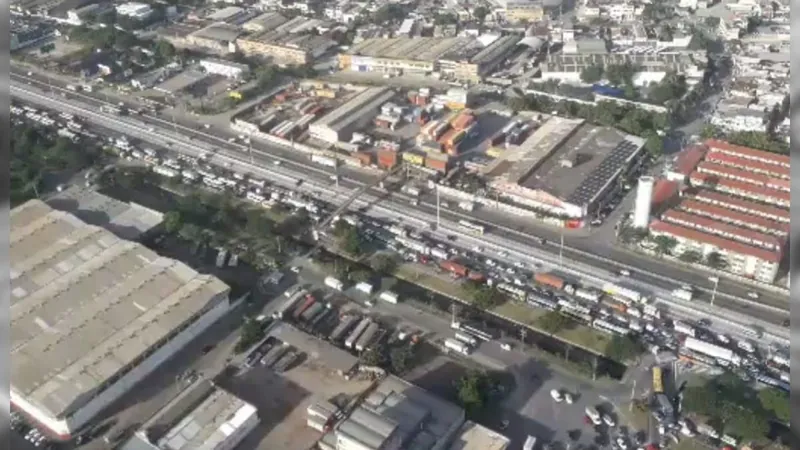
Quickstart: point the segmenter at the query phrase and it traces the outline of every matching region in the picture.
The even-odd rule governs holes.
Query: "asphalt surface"
[[[201,146],[211,151],[218,150],[217,157],[228,160],[232,157],[244,163],[252,162],[266,170],[279,157],[285,163],[278,174],[275,170],[267,170],[276,178],[284,178],[284,182],[294,182],[301,177],[286,179],[285,173],[290,171],[289,167],[298,167],[307,172],[301,176],[309,183],[323,178],[322,186],[330,185],[330,172],[308,164],[304,156],[290,150],[270,148],[272,153],[268,154],[259,149],[255,149],[248,155],[242,153],[241,147],[223,143],[221,139],[191,129],[181,128],[180,133],[196,137],[177,136],[164,130],[165,120],[139,117],[123,118],[97,116],[89,118],[107,127],[169,147],[197,155]],[[756,303],[741,297],[730,296],[731,291],[744,295],[746,289],[732,283],[722,282],[717,295],[717,306],[745,313],[749,317],[757,318],[777,325],[785,319],[785,314],[778,308],[767,310],[759,307]],[[488,233],[483,239],[491,239],[506,247],[520,247],[521,243],[533,254],[546,255],[553,260],[553,245],[540,245],[538,239],[531,239],[530,235],[541,236],[541,229],[523,231],[510,229],[502,237],[496,233]],[[648,286],[669,290],[675,288],[677,283],[670,278],[659,274],[666,272],[662,266],[649,268],[638,263],[632,281]],[[363,172],[340,167],[340,189],[350,189],[358,187],[360,183],[374,181],[374,176]],[[589,273],[604,273],[595,267],[610,267],[607,262],[597,262],[596,256],[586,257],[588,253],[565,246],[563,253],[565,261],[588,261],[594,263]],[[418,216],[421,212],[426,219],[421,221],[430,223],[430,218],[435,216],[435,209],[431,203],[422,201],[418,207],[411,209],[409,204],[401,205],[406,216]],[[453,211],[442,211],[442,218],[452,221],[467,217],[474,221],[475,216]],[[55,95],[51,98],[39,98],[34,100],[48,102],[57,108],[64,108],[67,99]],[[139,124],[143,120],[156,126],[164,133],[157,136]],[[771,301],[775,303],[786,302],[781,297],[762,294],[761,302]],[[695,283],[702,292],[704,277],[699,281],[697,274],[693,274]],[[363,196],[367,201],[375,199],[370,193]],[[774,334],[785,335],[787,330],[776,330]],[[81,98],[81,102],[103,102]],[[15,89],[15,95],[26,95]],[[32,87],[22,87],[28,91]],[[606,275],[613,273],[607,270]]]

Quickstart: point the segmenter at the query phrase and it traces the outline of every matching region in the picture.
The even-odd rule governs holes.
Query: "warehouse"
[[[352,413],[349,417],[338,424],[335,429],[336,447],[340,449],[351,448],[367,449],[400,448],[412,449],[419,448],[444,448],[455,437],[464,421],[465,412],[462,408],[439,398],[397,377],[390,375],[379,384]]]
[[[507,450],[510,446],[510,439],[503,435],[471,421],[467,421],[461,428],[456,437],[450,446],[448,450]]]
[[[10,218],[11,300],[11,406],[54,438],[66,440],[222,316],[229,311],[229,287],[213,276],[200,274],[181,262],[160,256],[140,244],[123,240],[102,228],[86,224],[71,214],[53,209],[39,200],[32,200],[12,210]]]
[[[261,16],[246,24],[248,29],[255,30],[254,32],[237,40],[237,47],[246,55],[251,56],[276,58],[281,63],[300,64],[306,64],[325,53],[328,49],[336,45],[334,41],[323,35],[318,35],[313,32],[320,26],[320,22],[306,17],[299,17],[289,20],[280,15],[270,15],[265,17]]]
[[[373,87],[364,89],[342,105],[324,116],[309,126],[309,134],[313,137],[329,143],[340,141],[349,140],[353,132],[366,125],[375,118],[382,105],[391,99],[394,95],[393,91],[384,87]]]
[[[489,165],[485,172],[491,180],[490,185],[508,199],[520,204],[547,211],[555,215],[578,219],[584,218],[596,212],[619,186],[618,180],[634,170],[641,164],[644,154],[644,140],[634,136],[627,135],[613,128],[598,127],[585,123],[581,120],[551,117],[518,146],[509,146],[502,156]]]

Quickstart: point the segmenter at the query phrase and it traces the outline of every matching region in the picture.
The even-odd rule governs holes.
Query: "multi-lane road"
[[[212,152],[219,163],[236,166],[237,170],[265,175],[281,184],[304,180],[306,190],[322,192],[342,200],[351,190],[375,181],[376,174],[345,167],[339,168],[339,187],[330,186],[331,169],[313,165],[306,156],[287,147],[254,142],[249,152],[247,147],[226,141],[233,133],[228,130],[213,130],[213,134],[186,125],[150,115],[119,117],[101,113],[97,110],[106,100],[71,92],[59,87],[56,81],[45,82],[12,73],[12,96],[57,110],[73,112],[100,126],[158,145],[195,156],[203,152]],[[649,267],[637,260],[634,267],[591,254],[586,250],[565,245],[563,252],[564,270],[576,269],[599,279],[615,279],[617,269],[628,268],[635,270],[634,278],[624,281],[661,292],[671,290],[680,283],[690,283],[698,286],[708,296],[708,290],[703,288],[704,277],[660,265],[653,261]],[[750,317],[760,326],[762,321],[774,335],[788,336],[788,331],[778,326],[788,317],[788,303],[783,295],[764,292],[759,303],[746,299],[747,288],[732,283],[722,282],[717,293],[717,305],[725,310],[712,309],[707,305],[699,307],[712,316],[726,315],[726,309],[740,317]],[[553,238],[542,234],[541,230],[527,231],[492,222],[490,232],[480,239],[498,248],[508,249],[520,257],[557,264],[558,247],[540,244],[538,237]],[[423,200],[414,208],[401,193],[393,195],[398,202],[382,202],[376,209],[390,210],[423,225],[436,220],[435,203]],[[442,225],[452,228],[457,220],[466,218],[476,222],[476,216],[456,211],[441,210]],[[376,189],[363,195],[357,204],[374,203],[382,193]],[[676,305],[685,308],[697,309],[696,305]],[[283,163],[279,168],[274,165],[275,160]]]

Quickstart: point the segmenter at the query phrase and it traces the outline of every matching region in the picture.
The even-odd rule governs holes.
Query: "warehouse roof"
[[[734,167],[738,167],[758,173],[766,173],[778,177],[788,179],[790,178],[790,168],[747,158],[714,150],[711,150],[706,156],[706,160],[715,162]]]
[[[133,240],[160,224],[163,220],[163,215],[159,212],[134,203],[126,203],[107,196],[96,191],[78,186],[74,186],[50,198],[47,203],[53,208],[74,214],[83,221],[89,224],[104,227],[121,238]]]
[[[227,24],[223,22],[218,22],[196,31],[190,34],[194,37],[224,42],[234,42],[241,33],[240,29],[235,26]]]
[[[10,240],[11,316],[12,390],[55,417],[77,406],[77,402],[85,400],[187,321],[221,301],[226,301],[229,287],[215,277],[199,274],[183,263],[160,256],[139,244],[123,240],[104,229],[84,223],[73,215],[53,209],[39,200],[32,200],[12,210]]]
[[[510,444],[510,439],[494,431],[473,422],[469,421],[463,425],[454,441],[449,448],[449,450],[506,450]]]
[[[734,210],[769,218],[784,223],[789,223],[790,219],[790,211],[776,207],[734,197],[733,196],[705,189],[694,188],[684,191],[684,197],[693,198],[706,203],[722,206]]]
[[[233,434],[251,417],[257,413],[256,408],[224,390],[217,388],[200,404],[189,412],[180,422],[166,433],[159,443],[159,448],[168,448],[172,450],[191,450],[205,448],[215,448]]]
[[[385,102],[394,96],[394,92],[388,88],[382,87],[371,87],[360,92],[342,105],[324,116],[311,125],[314,127],[328,127],[335,130],[339,130],[343,129],[356,120],[364,114],[371,114]]]
[[[569,119],[554,116],[549,119],[535,131],[519,146],[508,152],[504,158],[513,159],[517,162],[510,169],[507,176],[509,182],[521,184],[530,173],[535,170],[555,151],[562,146],[567,139],[574,134],[584,121],[580,119]]]
[[[476,41],[472,38],[461,37],[445,38],[417,37],[411,38],[403,37],[389,39],[383,38],[366,39],[350,48],[346,53],[353,55],[380,58],[434,62],[446,56],[450,59],[457,59],[461,49],[475,47]],[[463,55],[463,59],[467,59],[469,55]]]
[[[295,347],[306,354],[312,359],[319,360],[324,365],[343,374],[346,374],[352,371],[358,363],[358,358],[334,346],[327,342],[299,330],[290,324],[284,322],[280,322],[271,328],[270,335]]]
[[[724,237],[758,247],[774,250],[781,248],[784,242],[775,236],[767,234],[757,231],[740,227],[704,216],[673,209],[665,212],[661,215],[661,220],[667,222],[681,225]]]
[[[713,139],[705,140],[705,145],[712,149],[745,158],[752,159],[772,164],[789,167],[791,158],[787,155],[783,155],[732,144],[727,142]]]
[[[758,185],[732,179],[723,178],[717,175],[708,174],[695,171],[690,176],[690,180],[692,184],[711,185],[720,190],[726,190],[733,191],[739,195],[750,198],[756,199],[767,203],[771,203],[781,205],[788,205],[790,202],[791,193],[786,191]]]

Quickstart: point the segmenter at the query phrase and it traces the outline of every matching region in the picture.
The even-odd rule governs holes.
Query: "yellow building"
[[[528,21],[533,22],[542,20],[544,17],[544,11],[542,6],[533,4],[512,4],[514,5],[509,5],[505,12],[506,18],[509,22],[522,21]]]
[[[292,45],[285,45],[258,39],[258,36],[240,38],[236,42],[238,49],[247,56],[268,56],[273,57],[283,62],[302,65],[309,63],[311,59],[310,50]]]

